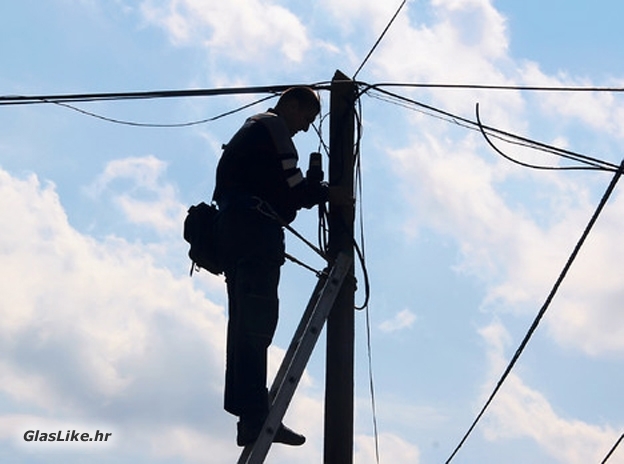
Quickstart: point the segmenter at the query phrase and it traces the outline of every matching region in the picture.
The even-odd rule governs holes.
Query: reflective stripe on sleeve
[[[297,159],[293,157],[294,158],[290,158],[284,159],[281,162],[283,170],[286,170],[293,169],[297,167]]]
[[[299,184],[299,183],[303,182],[304,178],[301,171],[299,169],[295,174],[287,178],[287,182],[290,188],[292,188]]]

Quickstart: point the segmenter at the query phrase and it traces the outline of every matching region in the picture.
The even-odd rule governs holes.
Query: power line
[[[611,181],[596,210],[590,220],[577,244],[556,281],[552,289],[525,336],[485,404],[455,449],[445,463],[449,464],[468,438],[500,389],[522,353],[550,305],[561,284],[566,276],[581,248],[607,202],[624,170],[624,161],[622,161],[618,170]]]
[[[168,128],[181,128],[211,122],[240,111],[271,98],[293,85],[273,86],[182,90],[139,92],[23,96],[8,96],[0,97],[0,105],[11,105],[44,103],[62,106],[85,115],[109,122],[137,127]],[[249,94],[270,92],[270,96],[263,98],[213,117],[180,123],[144,123],[109,117],[71,105],[69,102],[83,102],[173,98]],[[472,129],[478,127],[488,142],[497,152],[511,161],[524,166],[540,169],[588,169],[576,167],[546,167],[531,165],[517,161],[504,154],[494,146],[488,138],[485,129],[492,133],[495,138],[506,138],[506,142],[519,144],[588,164],[597,169],[618,170],[616,165],[524,138],[483,125],[479,121],[475,122],[383,89],[381,87],[426,87],[437,86],[462,88],[517,89],[517,86],[477,86],[471,85],[385,83],[381,84],[366,84],[361,94],[368,93],[373,90],[401,102],[404,106],[413,105],[440,116],[457,124]],[[567,90],[614,91],[618,89],[596,88],[571,88]],[[325,83],[307,85],[318,90],[327,88]],[[539,89],[555,91],[562,89],[551,87]]]
[[[147,123],[124,120],[108,117],[94,112],[88,111],[67,103],[53,101],[47,102],[49,103],[64,107],[82,114],[88,116],[108,122],[135,127],[154,128],[177,128],[188,127],[215,121],[244,110],[248,108],[275,97],[273,94],[262,98],[228,111],[224,112],[212,117],[180,123]]]
[[[268,93],[276,95],[292,87],[302,85],[318,90],[323,89],[328,89],[327,83],[317,83],[315,84],[299,84],[221,88],[170,90],[127,92],[97,93],[67,94],[38,95],[34,96],[14,95],[0,96],[0,105],[20,105],[27,104],[84,102],[118,100],[132,100],[200,97],[233,95],[252,94],[264,94]]]
[[[408,0],[403,0],[386,26],[361,64],[353,76],[353,80],[355,80],[360,71],[364,66],[367,62],[370,57],[374,52],[389,29],[404,6]]]
[[[8,95],[0,96],[0,106],[64,102],[66,103],[117,100],[131,100],[200,97],[267,93],[278,94],[293,86],[306,86],[318,90],[329,90],[328,81],[311,84],[292,84],[221,88],[186,89],[126,92],[92,93],[52,94],[36,95]],[[358,85],[366,89],[363,93],[372,88],[379,90],[385,88],[399,87],[404,88],[430,88],[453,89],[494,90],[511,90],[549,92],[608,92],[617,93],[624,92],[624,87],[570,86],[539,86],[468,84],[436,83],[412,83],[386,82],[371,84],[364,82],[358,82]]]
[[[209,89],[173,90],[167,91],[76,94],[33,96],[0,96],[0,106],[32,104],[56,104],[105,121],[142,127],[182,127],[212,121],[232,114],[271,98],[293,85]],[[443,110],[386,90],[393,87],[498,90],[565,92],[623,92],[624,88],[608,87],[540,87],[456,84],[383,83],[370,85],[363,83],[358,84],[364,88],[360,93],[390,99],[409,108],[416,108],[428,114],[474,130],[479,130],[491,146],[501,155],[506,156],[492,144],[487,135],[512,143],[519,144],[561,156],[591,166],[586,168],[574,167],[562,167],[557,169],[599,169],[617,172],[599,207],[554,288],[489,399],[470,429],[447,462],[448,464],[466,440],[491,402],[527,344],[584,240],[621,174],[624,164],[619,167],[610,163],[544,144],[487,126],[483,125],[477,111],[477,122],[453,114]],[[86,102],[200,97],[262,93],[271,95],[235,109],[210,118],[178,124],[163,124],[139,123],[110,118],[73,106],[71,103]],[[370,383],[376,446],[378,445],[370,340],[370,324],[367,305],[367,322]],[[319,90],[325,90],[329,88],[325,83],[306,85]],[[624,438],[623,434],[602,463],[606,462]],[[360,71],[382,38],[383,33],[356,73]],[[524,163],[524,167],[546,168]],[[395,14],[395,17],[406,2],[404,1]],[[378,462],[380,453],[376,449]],[[512,161],[518,161],[505,156]]]
[[[623,433],[611,449],[607,454],[601,463],[602,464],[606,464],[613,454],[620,444],[624,439],[624,433]]]
[[[137,127],[162,128],[182,128],[211,122],[236,113],[260,103],[273,98],[290,87],[302,85],[318,90],[327,88],[322,82],[314,84],[300,84],[265,86],[207,89],[171,90],[137,92],[101,93],[67,94],[24,96],[0,96],[0,106],[34,104],[54,104],[75,111],[84,115],[112,123]],[[86,102],[160,99],[173,98],[208,97],[218,96],[252,94],[267,94],[271,95],[217,115],[213,117],[179,123],[149,123],[125,120],[106,116],[75,106],[69,103]]]
[[[98,93],[66,94],[30,96],[0,96],[0,105],[45,104],[55,104],[104,121],[136,127],[169,128],[187,127],[214,121],[238,112],[275,96],[286,89],[298,85],[306,85],[316,90],[329,89],[326,81],[314,84],[302,84],[206,89],[168,90],[140,92]],[[596,169],[616,172],[617,165],[545,144],[481,124],[479,114],[476,122],[384,89],[384,87],[426,87],[463,88],[499,90],[521,89],[525,90],[558,91],[607,91],[614,92],[624,90],[620,88],[603,88],[591,87],[577,88],[504,86],[456,84],[381,83],[377,84],[357,83],[360,88],[359,96],[366,94],[384,99],[371,93],[372,91],[412,109],[417,108],[427,114],[473,130],[479,130],[491,147],[502,156],[516,164],[537,169],[567,170]],[[180,123],[147,123],[123,120],[106,116],[74,106],[69,103],[84,102],[202,97],[229,95],[252,94],[269,93],[269,96],[213,117]],[[495,146],[487,135],[509,142],[563,157],[590,167],[573,167],[559,166],[553,167],[532,165],[518,161],[505,154]]]
[[[372,91],[376,91],[383,95],[398,100],[402,106],[417,108],[427,114],[432,115],[448,122],[454,123],[462,127],[480,131],[484,129],[495,136],[507,140],[508,142],[530,147],[537,150],[543,151],[569,159],[590,166],[588,169],[600,169],[613,172],[617,171],[618,166],[612,163],[549,145],[489,126],[481,125],[477,122],[430,105],[425,104],[408,97],[381,88],[376,84],[368,85],[361,91],[361,94],[368,94]]]
[[[360,257],[365,286],[365,300],[363,304],[355,309],[365,309],[366,345],[368,368],[368,380],[371,405],[372,421],[376,463],[380,464],[379,437],[373,364],[372,357],[372,342],[371,319],[369,300],[370,298],[370,284],[366,262],[365,236],[364,225],[363,190],[362,158],[361,153],[362,125],[362,104],[361,99],[358,99],[355,114],[357,125],[357,135],[354,149],[355,159],[355,176],[356,198],[358,198],[359,214],[360,245],[355,247],[359,257]]]
[[[484,138],[494,151],[501,155],[504,158],[514,163],[527,168],[542,170],[596,170],[602,170],[602,168],[594,163],[587,163],[595,167],[571,166],[544,166],[527,163],[515,159],[501,151],[491,140],[485,128],[481,122],[479,108],[479,103],[476,106],[476,116],[479,129]],[[527,147],[536,148],[527,144],[526,144]],[[569,158],[571,157],[561,154],[564,157]]]
[[[375,84],[375,88],[387,88],[398,87],[405,88],[446,89],[490,90],[511,91],[548,92],[576,92],[619,93],[624,92],[624,87],[581,86],[537,86],[523,85],[477,84],[441,83],[409,83],[387,82],[385,83],[379,83]]]

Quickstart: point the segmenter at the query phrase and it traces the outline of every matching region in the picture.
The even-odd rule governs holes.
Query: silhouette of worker
[[[278,319],[278,285],[285,254],[283,225],[293,221],[299,209],[312,207],[327,200],[327,186],[318,180],[306,179],[298,166],[298,154],[291,138],[299,131],[306,131],[320,112],[319,98],[312,89],[305,87],[293,87],[283,92],[274,108],[249,118],[225,146],[216,171],[216,185],[213,198],[217,203],[220,211],[217,221],[217,233],[220,259],[223,264],[227,287],[229,320],[228,319],[224,405],[225,410],[239,418],[237,426],[237,445],[245,446],[255,441],[268,414],[269,402],[267,386],[267,351],[274,335]],[[306,438],[281,424],[273,441],[295,446],[302,445]]]

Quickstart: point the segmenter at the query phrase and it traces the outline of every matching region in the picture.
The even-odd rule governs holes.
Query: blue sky
[[[220,149],[248,114],[268,108],[268,102],[216,122],[175,129],[140,128],[105,122],[56,105],[0,106],[0,295],[0,458],[8,463],[227,463],[236,459],[235,420],[221,410],[226,316],[223,279],[203,273],[191,277],[181,227],[187,206],[210,197]],[[444,463],[467,430],[527,331],[612,177],[607,173],[584,171],[534,171],[512,164],[494,153],[476,132],[369,95],[362,96],[363,219],[371,287],[370,313],[381,463]],[[126,0],[29,0],[2,3],[0,96],[251,86],[329,81],[337,69],[352,76],[400,2],[369,0],[274,1]],[[624,198],[619,185],[530,343],[488,411],[453,461],[459,463],[599,463],[624,431],[621,394],[624,389],[624,283],[622,279]],[[546,86],[623,86],[621,2],[443,0],[409,1],[358,78],[366,82],[458,83]],[[478,102],[484,123],[617,164],[622,160],[624,116],[620,94],[425,89],[393,91],[470,119]],[[324,347],[321,340],[285,421],[309,437],[304,449],[272,448],[271,463],[320,463],[323,443]],[[86,103],[76,106],[108,117],[139,122],[178,123],[211,117],[261,97],[248,96]],[[355,463],[375,463],[368,375],[364,312],[357,312]],[[280,324],[270,356],[274,372],[313,287],[314,275],[289,263],[283,269]],[[113,432],[112,443],[65,444],[25,443],[22,437],[28,429]],[[503,144],[505,151],[521,160],[550,165],[563,163],[558,157]],[[295,137],[303,165],[320,143],[312,132]],[[303,211],[294,226],[311,239],[316,238],[316,213]],[[288,251],[320,268],[318,258],[289,236]],[[609,462],[624,462],[624,447]],[[329,108],[329,94],[321,93],[324,112]]]

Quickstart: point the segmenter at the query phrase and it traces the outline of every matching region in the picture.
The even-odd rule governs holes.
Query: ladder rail
[[[268,453],[276,433],[291,401],[328,316],[341,289],[344,281],[352,265],[352,258],[341,252],[337,258],[325,282],[318,284],[291,343],[292,351],[291,356],[285,357],[280,368],[280,375],[276,377],[272,387],[274,394],[270,410],[257,440],[252,444],[245,447],[237,463],[242,464],[262,464]]]
[[[319,277],[310,299],[294,334],[291,341],[273,381],[269,394],[270,402],[272,403],[286,374],[287,370],[290,365],[299,345],[301,339],[304,335],[307,327],[314,312],[315,307],[319,297],[327,281],[328,276],[328,272],[324,271]]]

